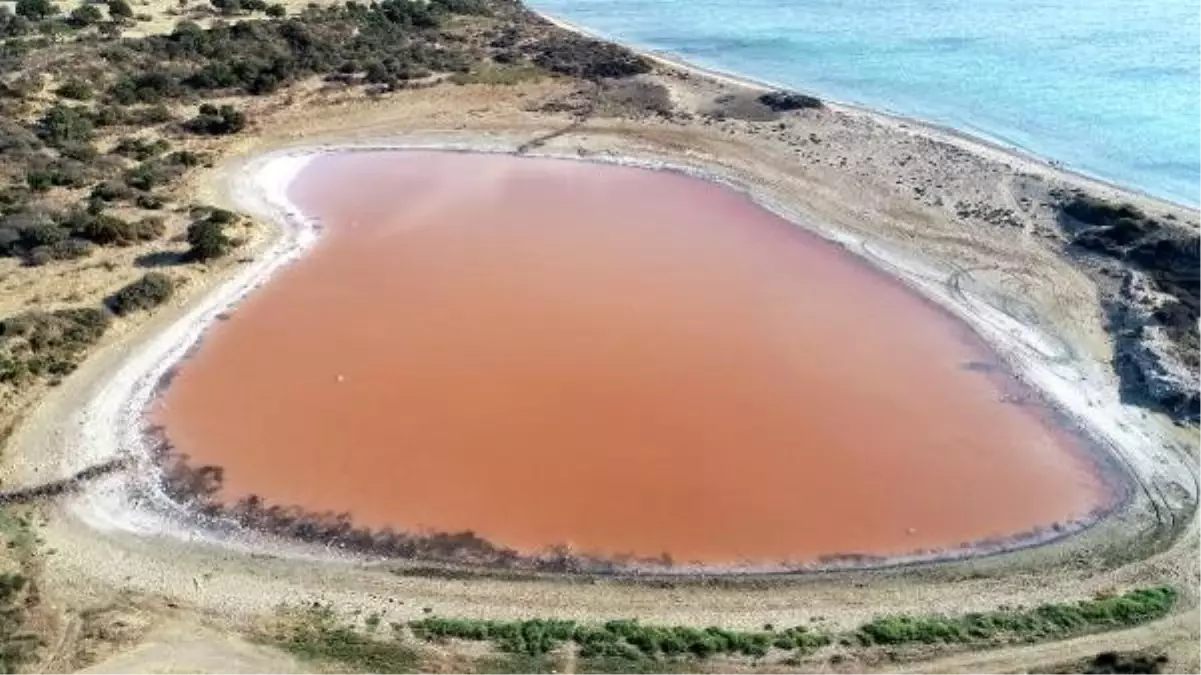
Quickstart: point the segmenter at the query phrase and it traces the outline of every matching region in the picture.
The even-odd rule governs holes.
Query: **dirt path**
[[[312,672],[311,667],[276,649],[250,642],[234,634],[200,626],[188,621],[170,621],[153,628],[137,646],[95,664],[80,672],[87,673],[285,673]]]

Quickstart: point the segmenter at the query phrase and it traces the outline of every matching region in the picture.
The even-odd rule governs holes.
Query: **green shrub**
[[[794,92],[776,91],[763,94],[758,97],[759,102],[778,112],[824,107],[821,100],[814,97]]]
[[[123,182],[112,180],[97,184],[91,191],[90,196],[92,199],[104,202],[113,202],[125,200],[134,196],[133,190]]]
[[[33,21],[39,21],[58,14],[58,8],[48,0],[17,0],[15,7],[15,11],[16,15]]]
[[[30,189],[38,192],[42,192],[48,190],[52,187],[53,183],[51,174],[47,171],[34,170],[26,173],[26,182]]]
[[[397,640],[374,639],[347,626],[339,625],[331,611],[321,606],[315,606],[295,617],[268,638],[276,645],[306,660],[339,664],[357,671],[377,673],[402,673],[419,671],[420,660],[415,650]]]
[[[77,214],[72,224],[74,228],[73,235],[103,246],[113,245],[118,246],[126,246],[141,242],[154,240],[161,236],[166,229],[162,219],[146,218],[136,222],[130,222],[117,217],[101,213],[102,214]]]
[[[66,80],[63,84],[59,86],[56,92],[60,97],[76,100],[83,101],[90,99],[93,95],[94,91],[90,84],[82,80],[75,78]]]
[[[91,121],[79,109],[59,104],[50,108],[39,120],[37,124],[37,134],[42,140],[51,145],[61,145],[67,143],[79,143],[91,140],[93,129]]]
[[[13,38],[22,36],[30,30],[30,21],[25,17],[16,15],[4,8],[0,10],[0,39],[7,38]]]
[[[1080,633],[1134,625],[1165,616],[1176,602],[1176,590],[1166,586],[1131,591],[1123,595],[1071,603],[1047,604],[1031,610],[1005,610],[986,613],[973,613],[955,617],[915,617],[900,615],[878,617],[860,627],[857,634],[862,643],[885,645],[1017,641],[1031,639],[1059,638]]]
[[[137,311],[151,309],[160,305],[170,299],[174,290],[174,283],[170,277],[160,272],[149,272],[139,279],[125,286],[109,297],[106,301],[106,305],[115,315],[122,316]]]
[[[189,168],[201,165],[204,161],[203,156],[195,152],[184,150],[171,152],[165,159],[168,163]]]
[[[114,105],[97,105],[89,116],[89,121],[96,127],[106,127],[126,124],[132,122],[122,107]]]
[[[0,320],[0,381],[20,381],[39,376],[62,376],[71,372],[84,352],[102,336],[111,322],[111,315],[102,308],[73,308],[50,312],[32,311]]]
[[[40,266],[56,260],[67,260],[85,257],[92,252],[92,245],[88,242],[77,239],[65,239],[49,245],[41,245],[27,250],[24,256],[24,262],[30,266]]]
[[[93,247],[88,241],[72,238],[58,242],[51,246],[51,255],[57,260],[65,260],[84,258],[92,253]]]
[[[222,257],[232,250],[234,243],[225,233],[223,224],[207,219],[203,219],[194,222],[188,227],[187,238],[190,248],[187,255],[189,259],[202,262]]]
[[[133,17],[133,11],[127,0],[108,0],[107,4],[110,16],[114,19],[128,19]]]
[[[126,105],[140,103],[159,104],[165,99],[177,98],[183,91],[177,76],[160,68],[127,76],[119,80],[109,88],[108,94],[115,102]]]
[[[136,108],[130,111],[128,115],[129,123],[143,126],[160,124],[169,122],[174,118],[169,108],[161,104],[156,104]]]
[[[73,26],[79,28],[90,26],[100,22],[104,20],[104,15],[94,4],[85,3],[72,10],[68,16],[68,23]]]
[[[205,104],[200,106],[197,116],[184,123],[185,128],[193,133],[211,135],[224,135],[236,133],[245,128],[247,121],[244,113],[229,105],[214,106],[210,104]]]
[[[82,187],[88,183],[88,167],[81,162],[75,160],[60,158],[52,163],[49,168],[49,175],[51,183],[56,186],[75,187]]]
[[[238,218],[237,214],[231,211],[215,207],[208,210],[207,220],[222,225],[235,223]]]
[[[636,662],[669,658],[705,658],[719,654],[737,654],[754,657],[764,657],[772,648],[810,651],[830,642],[829,635],[809,631],[801,626],[783,631],[732,631],[714,627],[699,629],[681,626],[673,627],[648,626],[633,620],[613,620],[600,625],[580,625],[570,621],[530,620],[510,622],[429,617],[409,624],[415,636],[427,640],[457,639],[492,642],[500,651],[532,655],[546,654],[568,640],[578,644],[581,658],[622,660]]]
[[[149,191],[157,187],[171,183],[181,175],[183,168],[156,160],[150,160],[142,163],[126,171],[123,177],[125,183],[130,187],[138,190]]]
[[[587,79],[620,78],[649,72],[652,66],[647,59],[622,46],[580,35],[563,33],[538,42],[532,60],[539,66],[553,72]]]
[[[140,208],[148,210],[157,210],[161,209],[165,206],[166,202],[162,197],[146,194],[148,195],[139,195],[135,200],[135,204]]]
[[[42,246],[50,246],[69,238],[69,232],[53,223],[40,223],[20,228],[20,243],[23,248],[30,249]]]
[[[132,137],[125,137],[120,139],[112,151],[113,153],[140,161],[144,161],[160,155],[167,151],[170,147],[170,143],[161,138],[150,140]]]

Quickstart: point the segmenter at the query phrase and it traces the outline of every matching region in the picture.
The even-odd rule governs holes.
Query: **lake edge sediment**
[[[924,265],[890,253],[883,255],[879,243],[873,243],[869,249],[865,242],[837,230],[824,229],[810,220],[798,217],[787,205],[773,203],[769,196],[757,194],[754,189],[716,170],[672,163],[669,159],[649,160],[632,157],[607,157],[602,161],[653,169],[677,171],[717,183],[749,195],[756,204],[802,227],[851,251],[868,257],[868,262],[900,280],[928,300],[941,305],[961,320],[964,307],[956,304],[953,298],[939,295],[936,284],[931,287],[931,280],[937,277],[937,271]],[[267,213],[277,218],[286,213],[284,230],[291,228],[294,236],[299,226],[306,236],[314,236],[318,226],[305,220],[286,199],[266,196],[263,190],[279,192],[281,188],[276,183],[267,188],[259,183],[260,176],[278,160],[294,161],[318,153],[354,150],[379,150],[430,149],[461,152],[511,152],[509,148],[492,146],[488,144],[377,142],[365,143],[310,146],[279,151],[255,159],[250,163],[260,168],[254,173],[255,195],[244,189],[235,197],[240,205],[260,215]],[[889,557],[883,564],[875,561],[863,566],[856,556],[855,562],[803,568],[805,572],[844,569],[877,569],[961,560],[1019,551],[1069,539],[1072,535],[1087,531],[1113,513],[1121,511],[1127,506],[1131,492],[1124,488],[1122,497],[1105,513],[1064,528],[1060,531],[1020,533],[1014,541],[1007,538],[1002,544],[983,547],[969,546],[949,552],[943,551],[930,555]],[[75,511],[95,525],[128,530],[146,530],[148,526],[162,533],[171,531],[166,522],[152,525],[160,517],[165,516],[174,528],[184,524],[195,515],[169,499],[156,485],[147,490],[143,475],[138,501],[141,508],[151,503],[157,507],[139,513],[127,503],[122,505],[112,502],[112,487],[94,492],[109,493],[108,505],[90,513]],[[230,522],[218,519],[208,521],[217,528],[209,530],[207,537],[214,541],[240,548],[246,546],[236,542],[237,533],[229,528]],[[1001,336],[1007,327],[997,325],[998,316],[971,314],[968,322],[974,332],[982,327],[969,322],[983,319],[983,328]],[[802,570],[765,567],[721,569],[724,574],[786,574]],[[676,574],[687,576],[714,570],[638,568],[631,573]],[[1118,461],[1103,451],[1100,456],[1110,472],[1117,467]],[[538,156],[580,161],[578,156],[539,152]],[[998,355],[1007,362],[1022,355],[1011,350],[998,350]],[[238,299],[268,279],[262,277],[251,287],[237,290]],[[233,301],[210,314],[214,318],[228,311],[237,301]],[[1120,476],[1113,484],[1128,485],[1123,473],[1107,474],[1109,479]],[[269,536],[264,541],[257,535],[248,538],[248,542],[259,541],[258,546],[275,538]],[[1042,396],[1048,395],[1037,386],[1031,385]],[[184,535],[191,540],[198,532],[189,532]],[[900,265],[895,275],[887,268]],[[994,344],[988,335],[981,335],[990,345]],[[346,553],[338,549],[334,557],[341,557]],[[1067,420],[1074,419],[1072,415],[1061,412]],[[271,269],[278,269],[279,260],[275,260]],[[203,333],[202,328],[195,337],[199,340]],[[153,467],[147,463],[146,468],[153,473]],[[293,549],[285,542],[283,549]],[[322,546],[328,555],[330,547]],[[591,157],[582,161],[596,161]],[[117,502],[126,501],[118,496]]]

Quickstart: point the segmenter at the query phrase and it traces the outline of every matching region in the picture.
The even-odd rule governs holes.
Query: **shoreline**
[[[883,125],[904,130],[914,129],[936,141],[946,142],[972,153],[996,159],[1020,171],[1043,176],[1067,176],[1086,187],[1128,195],[1201,214],[1201,203],[1191,204],[1178,198],[1156,195],[1142,188],[1097,175],[1029,149],[988,136],[983,130],[969,130],[908,115],[825,97],[814,91],[796,89],[739,73],[710,68],[689,62],[686,58],[670,53],[640,47],[592,30],[559,17],[527,6],[527,10],[556,27],[589,38],[620,45],[658,64],[683,73],[700,76],[723,84],[765,93],[773,91],[791,91],[815,97],[834,112],[859,116]]]
[[[335,560],[359,555],[340,549],[311,550],[313,546],[258,530],[235,531],[226,523],[199,520],[187,507],[170,498],[156,479],[159,469],[145,443],[146,424],[139,416],[155,395],[162,379],[199,343],[208,327],[277,271],[300,256],[318,241],[320,226],[304,216],[286,198],[287,185],[313,156],[333,152],[412,149],[515,154],[513,148],[470,142],[369,141],[302,145],[251,156],[229,181],[234,188],[230,196],[240,208],[272,221],[278,237],[244,270],[198,300],[200,304],[154,337],[139,357],[130,358],[82,414],[82,446],[92,450],[84,462],[90,464],[131,452],[138,470],[132,487],[117,477],[86,489],[66,505],[79,519],[95,529],[145,535],[165,535],[191,542],[199,540],[247,552],[269,550],[268,554],[309,559],[334,553]],[[582,158],[552,153],[536,154],[568,161],[594,161],[680,172],[734,189],[801,228],[833,243],[942,308],[987,342],[1022,382],[1053,403],[1050,407],[1068,432],[1081,435],[1101,476],[1117,496],[1108,507],[1084,517],[1017,533],[909,555],[867,556],[828,556],[835,561],[783,567],[772,565],[635,568],[617,571],[618,575],[681,577],[698,576],[746,577],[895,569],[971,560],[1044,547],[1076,536],[1130,508],[1147,466],[1135,467],[1126,451],[1150,439],[1135,439],[1123,433],[1119,413],[1117,425],[1098,424],[1109,406],[1073,386],[1097,381],[1063,354],[1056,341],[950,282],[957,275],[882,249],[880,244],[819,224],[712,167],[687,166],[662,158],[655,160],[631,157]],[[425,560],[434,564],[455,564],[447,561]]]

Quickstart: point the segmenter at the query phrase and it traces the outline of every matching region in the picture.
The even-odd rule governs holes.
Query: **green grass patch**
[[[527,81],[540,79],[545,75],[540,69],[527,65],[512,65],[483,64],[465,73],[457,73],[451,76],[451,81],[456,84],[514,85]]]
[[[317,606],[295,615],[274,633],[268,636],[268,641],[304,660],[332,663],[361,672],[382,673],[405,673],[420,672],[421,657],[414,648],[395,639],[376,639],[356,629],[339,623],[331,609]]]
[[[583,659],[610,659],[637,663],[647,659],[654,660],[708,657],[721,654],[763,657],[772,649],[807,652],[829,643],[829,635],[800,627],[783,630],[737,631],[713,627],[701,629],[683,626],[666,627],[643,624],[635,620],[616,620],[596,625],[554,620],[496,621],[430,617],[408,624],[415,636],[428,641],[455,639],[491,642],[499,650],[508,653],[534,655],[546,654],[567,642],[575,642]]]
[[[894,645],[952,643],[982,643],[1032,642],[1137,625],[1168,615],[1177,600],[1177,591],[1170,586],[1134,590],[1122,595],[1070,603],[1050,604],[1023,610],[1003,610],[950,617],[915,617],[903,615],[880,616],[863,625],[855,632],[862,644]]]
[[[505,654],[500,656],[483,658],[474,663],[474,671],[478,673],[551,673],[562,672],[563,667],[559,660],[549,655]]]

